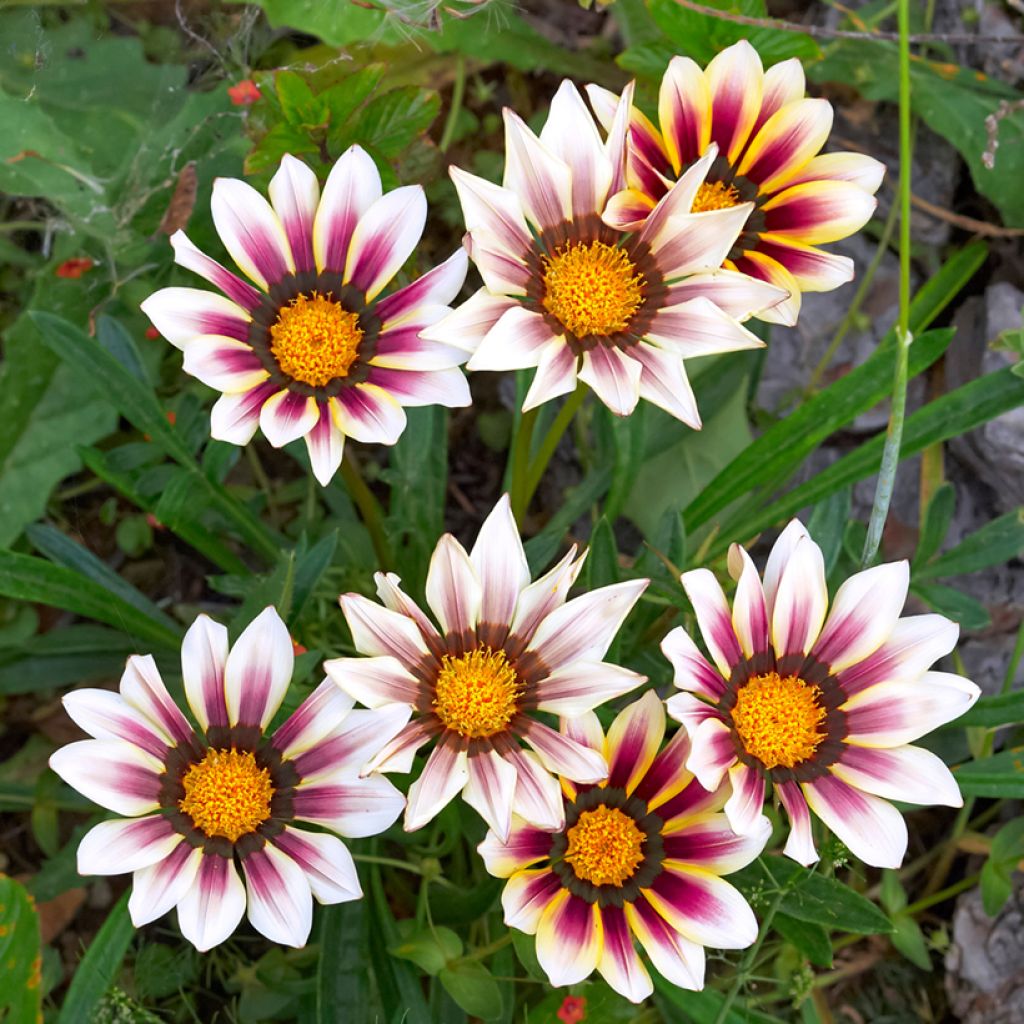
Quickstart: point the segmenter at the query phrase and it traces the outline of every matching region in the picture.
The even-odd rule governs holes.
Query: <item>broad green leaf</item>
[[[987,609],[973,597],[954,587],[936,583],[919,583],[915,581],[911,586],[911,592],[934,610],[954,620],[967,632],[986,628],[991,622]]]
[[[0,874],[0,967],[3,983],[0,987],[0,1019],[6,1024],[37,1024],[42,1020],[41,945],[39,920],[30,896],[20,884],[7,876]]]
[[[278,70],[274,76],[276,92],[286,121],[299,126],[317,126],[323,124],[327,119],[329,108],[325,99],[315,95],[306,80],[295,72],[287,70]]]
[[[920,927],[916,920],[908,914],[898,913],[892,918],[894,930],[890,937],[894,946],[903,956],[922,970],[930,971],[932,966],[926,940]]]
[[[418,927],[414,921],[406,920],[398,923],[398,929],[401,937],[399,942],[389,947],[391,955],[414,963],[429,975],[436,975],[448,964],[462,955],[463,945],[458,935],[447,927]]]
[[[56,1024],[90,1024],[92,1013],[114,981],[133,937],[135,930],[128,913],[128,901],[130,892],[126,891],[112,908],[100,930],[93,939],[75,970]]]
[[[918,543],[913,562],[915,574],[919,579],[927,562],[934,556],[941,546],[947,534],[955,509],[956,496],[954,488],[948,483],[943,483],[935,492],[928,504],[920,532]]]
[[[319,954],[316,973],[315,1024],[336,1024],[342,1011],[353,1021],[372,1019],[370,1011],[366,924],[366,904],[362,899],[320,908],[319,913]]]
[[[1024,749],[1016,747],[1003,750],[993,756],[967,762],[952,769],[961,791],[965,796],[1020,799],[1024,797]]]
[[[725,998],[724,993],[712,988],[706,988],[700,991],[683,990],[672,984],[655,971],[651,971],[657,1000],[662,1009],[662,1015],[666,1021],[684,1021],[693,1024],[734,1024],[783,1024],[781,1019],[762,1012],[746,1008],[737,1000],[723,1018],[719,1017]]]
[[[852,498],[852,489],[848,488],[836,492],[816,505],[807,523],[808,532],[821,549],[824,559],[826,575],[830,574],[835,567],[842,550],[844,534],[849,521]]]
[[[587,579],[586,590],[592,590],[619,582],[619,571],[616,539],[607,518],[602,516],[594,526],[590,539],[585,567]]]
[[[974,706],[952,724],[957,728],[964,727],[977,727],[994,728],[1002,725],[1024,723],[1024,691],[1015,691],[1005,694],[981,697]]]
[[[801,920],[780,912],[776,914],[773,920],[773,927],[792,945],[814,965],[826,968],[831,967],[833,962],[832,947],[828,932],[822,925]]]
[[[385,158],[394,158],[407,149],[416,138],[428,129],[435,119],[440,108],[440,97],[434,92],[407,86],[384,93],[373,98],[358,115],[352,128],[352,138]]]
[[[1024,856],[1024,818],[1018,817],[1002,826],[993,838],[988,857],[982,869],[980,883],[983,903],[986,913],[994,917],[1001,909],[1013,891],[1013,876]]]
[[[485,966],[477,961],[468,961],[454,964],[441,970],[438,977],[445,989],[456,1003],[469,1015],[485,1021],[496,1020],[502,1016],[502,1002],[500,990],[491,973]]]
[[[1024,552],[1024,507],[991,521],[966,538],[953,548],[929,562],[915,569],[915,579],[922,580],[969,574],[1010,561]]]

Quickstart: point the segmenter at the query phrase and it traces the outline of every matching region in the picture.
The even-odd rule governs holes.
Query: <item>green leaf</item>
[[[990,623],[990,617],[985,607],[971,596],[955,588],[941,584],[933,583],[926,584],[913,582],[910,591],[936,611],[956,621],[966,631],[974,631],[986,628]]]
[[[918,580],[938,578],[968,574],[1010,561],[1024,552],[1024,507],[989,522],[953,548],[927,564],[915,569],[915,575]]]
[[[797,919],[786,914],[777,912],[773,920],[773,925],[779,933],[814,965],[825,968],[831,967],[833,962],[832,946],[827,930],[821,925]]]
[[[592,590],[619,582],[618,556],[615,536],[606,516],[602,516],[594,526],[590,539],[585,570],[587,576],[586,589]]]
[[[435,119],[440,108],[440,97],[433,91],[406,86],[377,96],[360,112],[352,128],[352,138],[386,158],[395,158],[411,145],[414,140],[428,129]]]
[[[975,727],[994,728],[1002,725],[1024,723],[1024,691],[1016,691],[1005,694],[981,697],[972,708],[955,721],[955,728]]]
[[[287,70],[279,70],[274,75],[275,89],[286,121],[292,124],[305,127],[322,125],[327,119],[329,108],[325,99],[315,95],[309,85],[301,75]]]
[[[106,623],[144,642],[174,648],[180,646],[180,631],[155,620],[104,587],[84,577],[80,573],[37,557],[0,550],[0,595],[17,600],[45,604]]]
[[[503,1014],[500,988],[490,972],[484,965],[476,961],[467,961],[454,964],[441,970],[438,977],[445,989],[455,1002],[468,1014],[486,1021],[498,1019]]]
[[[128,913],[128,901],[130,892],[126,891],[113,907],[76,968],[56,1024],[89,1024],[92,1013],[114,981],[133,937],[135,930]]]
[[[197,953],[188,945],[182,949],[160,944],[145,944],[140,948],[134,961],[133,970],[136,993],[141,1000],[164,998],[190,988],[199,972],[200,962]]]
[[[0,1019],[6,1024],[37,1024],[42,1020],[41,945],[39,920],[34,905],[25,889],[18,882],[0,873],[0,964],[2,968],[3,984],[0,988]]]
[[[324,907],[319,910],[319,938],[320,954],[317,959],[314,1024],[337,1024],[341,1007],[352,1021],[369,1020],[373,1019],[369,1009],[369,980],[366,975],[369,968],[365,925],[366,909],[363,899]]]
[[[1016,747],[1003,750],[990,757],[970,761],[954,767],[952,771],[964,796],[1019,799],[1024,798],[1024,748]]]
[[[842,550],[845,531],[850,519],[852,496],[852,488],[846,488],[836,492],[816,505],[807,523],[807,531],[821,549],[823,554],[826,576],[835,568]]]
[[[1013,885],[1013,875],[1024,856],[1024,818],[1018,817],[1002,826],[993,838],[989,854],[981,873],[981,887],[984,907],[988,916],[995,916],[1012,893]]]
[[[656,972],[652,972],[657,1001],[662,1008],[662,1015],[667,1022],[686,1021],[695,1024],[719,1024],[719,1016],[725,997],[724,993],[712,988],[696,991],[683,990],[669,982]],[[720,1024],[783,1024],[781,1019],[762,1012],[746,1008],[735,1002]]]
[[[408,920],[398,922],[398,930],[401,937],[399,942],[389,947],[390,955],[403,959],[412,961],[429,975],[436,975],[448,964],[462,955],[463,945],[458,935],[450,929],[443,927],[418,927],[414,921]]]
[[[956,496],[954,488],[947,482],[937,488],[928,504],[920,530],[917,548],[913,560],[914,573],[919,579],[927,563],[940,548],[948,532],[955,509]]]
[[[892,918],[894,930],[890,937],[894,947],[908,960],[923,970],[930,971],[932,967],[926,940],[920,927],[914,918],[907,914],[899,913]]]

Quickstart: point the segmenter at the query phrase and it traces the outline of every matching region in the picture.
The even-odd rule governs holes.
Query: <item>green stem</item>
[[[899,250],[900,262],[899,297],[899,316],[897,330],[897,357],[889,424],[880,469],[874,504],[872,509],[861,564],[866,567],[873,562],[878,551],[893,491],[899,459],[906,405],[909,347],[912,340],[909,327],[911,252],[911,175],[912,171],[909,27],[909,0],[898,0],[899,48],[899,103],[900,169],[899,190],[900,224]]]
[[[974,887],[979,882],[980,874],[973,874],[934,893],[923,897],[915,902],[908,905],[902,913],[913,916],[922,911]]]
[[[578,384],[576,390],[566,399],[541,442],[535,458],[531,461],[527,477],[524,499],[524,511],[526,510],[561,439],[585,399],[587,390],[582,384]]]
[[[514,940],[511,931],[507,931],[502,937],[459,958],[458,963],[481,960],[485,959],[508,945]]]
[[[358,507],[372,542],[377,559],[382,570],[392,568],[392,558],[389,544],[383,526],[383,511],[379,502],[365,482],[359,465],[349,446],[346,446],[341,467],[341,475],[352,499]]]
[[[439,146],[441,151],[445,153],[451,144],[463,103],[466,74],[464,57],[460,55],[456,59],[455,74],[451,102]]]
[[[525,505],[524,496],[526,489],[529,470],[530,453],[534,429],[540,409],[536,407],[521,413],[510,452],[511,467],[508,476],[508,485],[514,517],[520,524],[525,513]]]
[[[355,861],[391,867],[418,875],[422,875],[422,871],[417,867],[409,862],[393,858],[385,857],[374,855],[353,853],[352,856]]]

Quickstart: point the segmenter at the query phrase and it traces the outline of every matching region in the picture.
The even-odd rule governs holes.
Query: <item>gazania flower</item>
[[[368,657],[335,659],[324,664],[328,675],[346,692],[369,707],[415,709],[415,719],[369,763],[368,770],[409,772],[417,749],[434,742],[424,769],[409,791],[404,827],[409,831],[422,827],[460,792],[498,835],[507,836],[513,811],[541,828],[561,828],[564,809],[554,772],[582,782],[597,782],[606,776],[603,755],[541,722],[534,713],[540,710],[560,717],[580,714],[643,683],[646,677],[602,660],[620,626],[649,581],[635,579],[565,600],[583,564],[573,549],[551,570],[533,584],[507,495],[488,516],[470,553],[451,535],[442,536],[433,553],[426,582],[426,599],[437,625],[401,590],[395,574],[376,574],[378,593],[385,607],[353,593],[339,599],[357,650]]]
[[[359,898],[361,891],[351,855],[337,835],[295,827],[305,821],[348,837],[372,836],[391,826],[403,807],[403,796],[385,779],[358,776],[366,761],[406,723],[408,710],[351,711],[352,702],[326,679],[271,736],[264,733],[282,702],[291,678],[294,657],[288,631],[274,609],[269,607],[246,628],[229,652],[226,628],[201,615],[186,633],[181,653],[185,694],[199,727],[195,729],[171,699],[151,656],[129,658],[118,693],[86,688],[66,695],[63,702],[71,718],[94,738],[70,744],[54,753],[49,764],[67,783],[93,801],[125,817],[96,825],[77,849],[80,874],[134,873],[129,912],[137,928],[176,908],[182,934],[202,951],[227,939],[246,912],[254,927],[272,941],[302,947],[311,928],[312,898],[327,905]]]
[[[707,792],[684,767],[691,745],[682,729],[662,748],[666,713],[658,696],[650,690],[616,716],[606,738],[594,713],[562,721],[563,732],[607,757],[610,777],[601,786],[577,785],[563,777],[565,825],[553,834],[515,819],[507,841],[491,832],[478,848],[491,875],[509,879],[501,898],[507,925],[536,936],[537,958],[554,986],[577,984],[596,969],[614,990],[637,1003],[652,993],[652,981],[633,944],[636,939],[656,969],[674,985],[695,990],[703,988],[706,946],[729,949],[748,947],[758,934],[755,916],[741,894],[721,877],[750,863],[762,850],[772,830],[767,819],[758,815],[746,836],[736,835],[721,809],[726,794]]]
[[[762,583],[746,551],[734,544],[729,553],[729,570],[738,585],[731,609],[714,575],[704,568],[681,576],[713,664],[706,659],[681,627],[670,632],[661,647],[674,666],[676,685],[686,691],[667,700],[669,713],[684,724],[694,744],[687,764],[705,787],[715,788],[727,772],[733,793],[724,809],[737,832],[746,833],[757,824],[769,780],[787,812],[792,827],[784,852],[806,866],[816,860],[809,808],[866,864],[897,868],[908,846],[906,824],[889,801],[958,806],[963,802],[953,775],[935,754],[908,744],[965,712],[979,696],[978,686],[960,676],[926,670],[955,646],[959,628],[947,618],[933,614],[900,618],[910,578],[906,561],[875,566],[853,575],[839,587],[830,610],[821,550],[795,519],[782,533],[769,556]]]
[[[304,436],[315,476],[326,485],[340,465],[346,435],[359,441],[394,445],[407,423],[403,405],[469,405],[469,390],[459,367],[466,353],[422,338],[420,330],[444,316],[463,283],[468,263],[462,250],[414,282],[381,299],[382,292],[412,253],[422,234],[427,207],[421,186],[400,187],[382,196],[381,180],[371,157],[354,145],[334,165],[321,196],[316,174],[302,162],[286,154],[269,187],[271,203],[243,180],[216,179],[211,202],[214,223],[226,249],[256,288],[199,251],[180,230],[171,238],[176,261],[218,287],[225,295],[188,288],[165,288],[150,296],[141,306],[166,339],[184,352],[184,370],[224,394],[211,410],[212,437],[244,446],[259,427],[275,448]]]
[[[802,291],[829,291],[853,279],[853,261],[816,247],[850,236],[865,224],[875,209],[875,195],[884,173],[884,165],[868,156],[844,152],[820,154],[832,127],[833,111],[828,101],[805,97],[805,77],[797,59],[782,61],[764,73],[758,52],[744,39],[718,54],[703,71],[691,58],[673,57],[662,80],[658,104],[659,130],[640,110],[632,109],[627,162],[628,189],[613,198],[606,220],[623,228],[638,227],[677,180],[714,146],[718,148],[706,178],[691,200],[693,211],[749,207],[740,235],[728,251],[724,266],[776,284],[789,292],[789,300],[758,312],[760,319],[795,324]],[[618,102],[614,94],[592,84],[587,90],[599,118],[607,131],[614,131]]]
[[[683,358],[757,347],[763,344],[738,322],[784,299],[785,292],[768,283],[719,269],[753,207],[749,204],[692,215],[689,210],[714,157],[711,153],[668,193],[639,230],[629,235],[603,222],[609,197],[625,186],[624,142],[633,86],[625,90],[607,141],[602,143],[595,123],[574,85],[564,81],[552,102],[549,117],[538,139],[512,111],[505,110],[506,164],[502,188],[454,167],[451,172],[467,223],[469,250],[486,285],[461,307],[425,332],[426,337],[472,351],[469,370],[538,369],[523,406],[526,410],[575,389],[579,378],[616,414],[629,415],[641,396],[697,429],[700,416],[683,365]]]

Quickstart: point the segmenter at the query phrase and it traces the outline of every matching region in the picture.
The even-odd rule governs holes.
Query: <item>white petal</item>
[[[586,661],[574,661],[550,675],[537,685],[537,708],[552,714],[574,718],[634,689],[643,684],[647,677],[622,667],[604,662]]]
[[[205,951],[224,941],[232,934],[245,913],[246,899],[245,889],[231,860],[212,854],[203,854],[200,860],[199,872],[194,882],[185,892],[178,904],[178,920],[182,935],[201,951]]]
[[[205,730],[212,726],[228,726],[224,686],[224,668],[228,652],[228,633],[227,628],[201,613],[187,631],[183,640],[181,654],[182,675],[187,701],[201,728]]]
[[[506,625],[511,623],[520,593],[530,582],[530,573],[518,528],[512,513],[509,497],[504,494],[482,525],[469,557],[475,569],[482,591],[480,618],[483,622]]]
[[[469,777],[467,753],[463,750],[457,750],[454,744],[441,743],[433,750],[420,776],[412,785],[409,791],[404,824],[405,831],[415,831],[428,823],[466,786]]]
[[[135,927],[140,928],[162,916],[178,904],[188,891],[196,885],[196,878],[204,857],[202,850],[181,841],[167,857],[151,865],[136,870],[133,875],[132,890],[128,905],[129,914]]]
[[[287,628],[274,608],[269,606],[247,626],[227,655],[225,669],[225,693],[230,724],[257,725],[262,730],[267,726],[281,704],[291,679],[294,666],[294,649]]]
[[[214,181],[211,199],[211,211],[216,229],[225,247],[241,270],[260,287],[265,290],[296,269],[285,233],[280,221],[265,198],[247,183],[236,179],[219,178]]]
[[[312,925],[312,896],[309,883],[301,867],[286,854],[270,843],[260,850],[244,858],[243,864],[246,880],[248,918],[256,930],[274,942],[293,947],[303,947],[307,941]]]
[[[360,217],[353,233],[344,272],[343,282],[365,292],[367,301],[372,300],[391,280],[408,259],[421,237],[426,219],[427,205],[422,186],[416,185],[399,188],[382,196]]]
[[[601,346],[585,351],[582,360],[582,365],[578,373],[579,379],[590,386],[605,405],[618,416],[628,416],[635,408],[640,396],[640,380],[642,372],[642,364],[619,350]]]
[[[302,869],[314,897],[320,904],[333,904],[350,901],[362,897],[362,890],[352,856],[345,844],[336,836],[305,831],[286,826],[283,832],[274,838],[273,843]]]
[[[474,632],[479,621],[482,601],[481,582],[466,551],[458,541],[449,534],[445,534],[438,542],[432,555],[427,577],[425,591],[427,602],[445,633],[457,635],[467,631]]]
[[[954,776],[939,756],[923,748],[907,746],[884,749],[870,749],[849,744],[845,748],[839,761],[832,765],[830,771],[838,778],[859,790],[890,800],[923,805],[963,806],[963,799]]]
[[[111,875],[135,871],[163,860],[182,842],[182,837],[163,816],[153,815],[148,817],[128,820],[124,819],[103,822],[95,826],[83,837],[77,852],[77,864],[79,875]]]
[[[270,181],[268,190],[272,204],[286,234],[297,271],[301,272],[310,270],[314,267],[312,249],[313,222],[317,211],[320,193],[319,184],[315,174],[305,163],[286,153],[282,158],[279,168]]]
[[[339,158],[328,177],[316,214],[313,230],[313,244],[317,271],[341,273],[345,266],[350,244],[357,222],[382,194],[381,179],[372,158],[358,145],[353,145]]]
[[[160,775],[164,769],[164,763],[127,742],[108,740],[86,740],[72,743],[57,750],[49,759],[50,767],[68,784],[94,802],[116,813],[131,816],[146,814],[157,810],[160,787]]]
[[[191,288],[173,287],[159,290],[142,302],[140,307],[156,329],[172,344],[183,350],[198,337],[206,335],[223,335],[241,340],[247,338],[251,319],[247,311],[226,297],[212,292]]]
[[[511,825],[512,802],[517,778],[516,768],[493,750],[483,750],[468,759],[468,781],[463,791],[465,801],[477,811],[497,836],[503,840],[507,839]]]
[[[528,219],[538,228],[552,228],[572,219],[572,172],[567,164],[552,154],[514,112],[504,109],[506,158],[503,186],[517,195]]]
[[[273,447],[280,448],[303,436],[313,429],[320,417],[320,411],[316,399],[285,390],[281,391],[264,402],[260,412],[260,426],[264,434]]]

